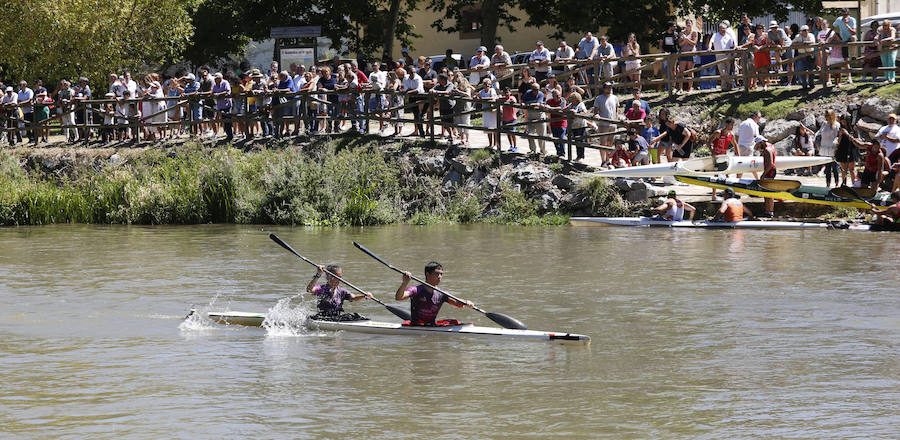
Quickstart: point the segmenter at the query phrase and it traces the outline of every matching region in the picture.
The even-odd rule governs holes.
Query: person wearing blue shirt
[[[543,121],[544,115],[539,106],[544,104],[545,100],[544,94],[540,91],[540,87],[537,82],[532,82],[529,88],[522,96],[522,103],[534,108],[528,109],[526,115],[528,132],[537,136],[546,136],[546,125]],[[539,147],[541,154],[546,154],[545,145],[545,140],[541,139],[537,140],[530,138],[528,139],[530,151],[536,153]]]
[[[660,130],[652,125],[652,117],[648,112],[647,115],[644,119],[644,128],[641,129],[640,136],[645,139],[653,139],[660,135]],[[650,159],[652,163],[660,163],[659,156],[658,144],[654,144],[650,146]]]
[[[274,114],[275,118],[275,137],[281,137],[286,134],[286,123],[284,118],[291,116],[291,108],[292,104],[288,103],[287,104],[289,97],[283,95],[278,97],[277,104],[284,104],[275,108]],[[276,86],[276,92],[281,93],[289,93],[293,91],[293,81],[286,71],[281,71],[278,76],[279,80]]]
[[[834,21],[832,28],[838,30],[841,38],[842,42],[847,43],[853,41],[857,41],[857,24],[855,18],[850,16],[849,9],[845,8],[842,8],[841,13],[843,14]],[[845,46],[841,48],[844,60],[849,58],[849,47]],[[852,77],[850,81],[852,84]]]

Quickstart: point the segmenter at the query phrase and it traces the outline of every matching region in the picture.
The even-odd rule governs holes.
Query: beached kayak
[[[851,225],[846,228],[850,230],[861,231],[884,232],[896,232],[900,231],[900,224],[896,223],[886,223],[884,224],[867,224]]]
[[[716,228],[733,229],[809,229],[828,228],[830,224],[824,223],[777,221],[745,221],[733,222],[698,220],[694,221],[682,220],[684,221],[661,220],[648,217],[570,217],[570,223],[574,226],[614,226],[647,227],[696,228],[703,228],[712,229]]]
[[[590,343],[590,337],[585,335],[562,332],[552,332],[529,330],[523,330],[476,326],[470,323],[455,325],[429,327],[425,326],[412,326],[396,323],[367,320],[353,321],[328,321],[308,318],[305,322],[305,326],[312,329],[330,331],[343,331],[374,334],[397,335],[426,335],[433,334],[451,336],[461,336],[485,338],[494,338],[541,342],[550,342],[577,345],[586,345]],[[262,326],[265,317],[264,313],[228,312],[207,312],[208,317],[215,322],[222,324],[226,324],[250,326]]]
[[[847,189],[800,185],[799,181],[786,180],[760,181],[749,179],[732,179],[695,176],[675,176],[679,182],[720,189],[730,188],[734,191],[757,197],[778,199],[806,203],[857,208],[869,208],[867,201],[877,206],[888,206],[891,202],[889,193],[866,194],[862,188],[854,189],[863,199],[851,197]],[[795,183],[795,189],[778,189],[772,187],[789,183]]]
[[[726,162],[716,164],[712,157],[696,158],[683,161],[622,168],[601,171],[596,174],[603,177],[645,178],[683,175],[690,176],[708,176],[730,174],[760,172],[764,170],[763,158],[759,156],[729,156]],[[776,168],[780,170],[810,167],[830,163],[834,159],[830,157],[808,156],[777,157],[776,162]]]

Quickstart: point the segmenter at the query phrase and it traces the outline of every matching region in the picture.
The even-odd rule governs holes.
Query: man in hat
[[[772,51],[776,65],[776,69],[781,72],[782,68],[780,64],[782,51],[781,48],[787,45],[789,46],[791,42],[787,42],[788,37],[783,28],[778,25],[777,21],[772,20],[769,25],[767,37],[769,44],[773,49]]]
[[[797,77],[801,85],[805,89],[811,89],[814,81],[807,72],[811,71],[815,67],[813,54],[814,50],[811,46],[816,43],[815,37],[809,31],[809,25],[804,25],[800,27],[800,31],[797,36],[793,39],[792,45],[795,49],[798,57],[794,64],[794,71],[798,74]]]
[[[717,51],[733,51],[736,47],[736,42],[728,31],[728,27],[725,22],[718,23],[718,32],[711,37],[709,45],[709,49]],[[732,59],[733,55],[730,53],[716,53],[716,60],[721,62],[717,64],[718,71],[720,76],[730,76],[732,71],[733,63]],[[731,90],[733,83],[732,79],[721,79],[720,86],[723,91]],[[730,61],[722,61],[727,59]]]
[[[838,30],[842,42],[845,43],[857,41],[857,24],[855,18],[851,17],[848,8],[841,8],[841,16],[834,21],[832,28]],[[849,47],[845,46],[841,48],[843,59],[849,59]],[[852,83],[852,78],[851,76],[847,83]]]
[[[508,75],[513,72],[505,67],[513,64],[510,55],[505,51],[503,46],[499,44],[495,46],[494,54],[491,57],[491,62],[492,66],[499,69],[495,70],[495,74],[498,79]],[[506,87],[512,87],[512,77],[506,78],[499,81],[501,88]]]
[[[193,122],[190,126],[190,133],[195,136],[202,132],[198,122],[202,120],[202,115],[200,102],[196,97],[200,87],[200,84],[193,73],[188,73],[180,79],[184,85],[182,96],[186,97],[189,101],[189,120]]]
[[[900,126],[897,125],[898,118],[896,114],[892,113],[888,115],[888,124],[880,129],[877,133],[874,139],[880,141],[881,145],[885,150],[885,153],[889,160],[892,164],[900,161],[900,137]]]
[[[33,125],[33,106],[31,105],[34,99],[34,94],[33,90],[29,88],[26,80],[19,81],[19,88],[17,96],[18,103],[21,108],[23,119],[18,124],[20,128]],[[37,143],[36,135],[37,134],[28,129],[26,132],[31,143]]]
[[[18,98],[12,86],[6,86],[4,95],[0,100],[0,108],[2,108],[2,114],[6,120],[6,128],[16,128],[19,117],[20,111],[17,106]],[[21,133],[17,130],[7,132],[7,137],[11,146],[22,141]]]
[[[693,220],[696,210],[693,206],[678,198],[675,190],[670,190],[667,195],[666,199],[661,201],[661,204],[654,208],[653,209],[659,213],[653,218],[655,219],[673,221],[683,221],[685,211],[689,212],[689,220]]]
[[[719,209],[713,218],[713,221],[720,219],[726,222],[734,222],[743,221],[745,213],[752,218],[753,214],[740,200],[731,188],[726,188],[722,193],[724,199]]]
[[[766,138],[760,135],[757,135],[754,140],[755,143],[754,150],[760,153],[763,158],[764,166],[763,174],[760,178],[761,180],[770,179],[774,179],[776,175],[775,160],[776,151],[773,144],[769,143]],[[774,199],[770,198],[764,198],[765,210],[764,215],[768,217],[774,217]]]
[[[479,46],[475,51],[475,55],[469,59],[469,69],[486,69],[490,67],[490,59],[485,55],[486,49],[484,46]],[[483,79],[490,76],[490,72],[485,70],[486,71],[474,72],[470,73],[469,82],[474,85],[480,84]]]
[[[232,126],[230,113],[232,108],[231,87],[229,82],[225,81],[221,72],[217,72],[214,76],[214,84],[211,92],[216,98],[216,112],[218,118],[224,120],[224,129],[226,136],[225,141],[231,141],[233,138]]]
[[[539,40],[536,43],[536,48],[530,55],[529,60],[529,64],[535,71],[535,77],[538,82],[545,80],[550,72],[551,55],[549,50],[545,48],[543,42]]]
[[[84,101],[92,99],[92,92],[90,88],[86,77],[79,77],[78,84],[74,89],[73,101]],[[92,124],[92,119],[91,104],[85,104],[80,110],[76,111],[75,116],[76,125]],[[91,134],[91,128],[79,128],[81,139],[88,140]]]

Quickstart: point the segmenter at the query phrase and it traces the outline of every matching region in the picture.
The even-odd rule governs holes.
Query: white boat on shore
[[[763,158],[759,156],[728,156],[726,162],[714,163],[713,157],[697,158],[681,161],[622,168],[601,171],[595,174],[603,177],[644,178],[675,176],[706,176],[745,173],[760,172],[764,170]],[[776,157],[775,166],[778,170],[802,168],[826,164],[832,162],[834,158],[821,156],[792,156],[782,157]]]
[[[777,221],[742,221],[734,222],[699,220],[692,221],[688,220],[677,221],[657,219],[650,217],[570,217],[570,224],[574,226],[614,226],[637,227],[655,227],[725,229],[828,229],[829,223]]]

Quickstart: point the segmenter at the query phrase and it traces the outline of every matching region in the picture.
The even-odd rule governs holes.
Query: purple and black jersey
[[[426,286],[421,285],[413,287],[407,288],[406,291],[409,295],[411,306],[411,322],[414,324],[434,324],[437,316],[444,302],[448,302],[448,297],[443,293],[436,291],[429,292]]]
[[[351,295],[349,291],[342,287],[338,287],[333,293],[327,284],[322,284],[314,287],[313,290],[313,294],[319,298],[317,305],[318,310],[322,312],[343,312],[343,301],[351,299]]]

